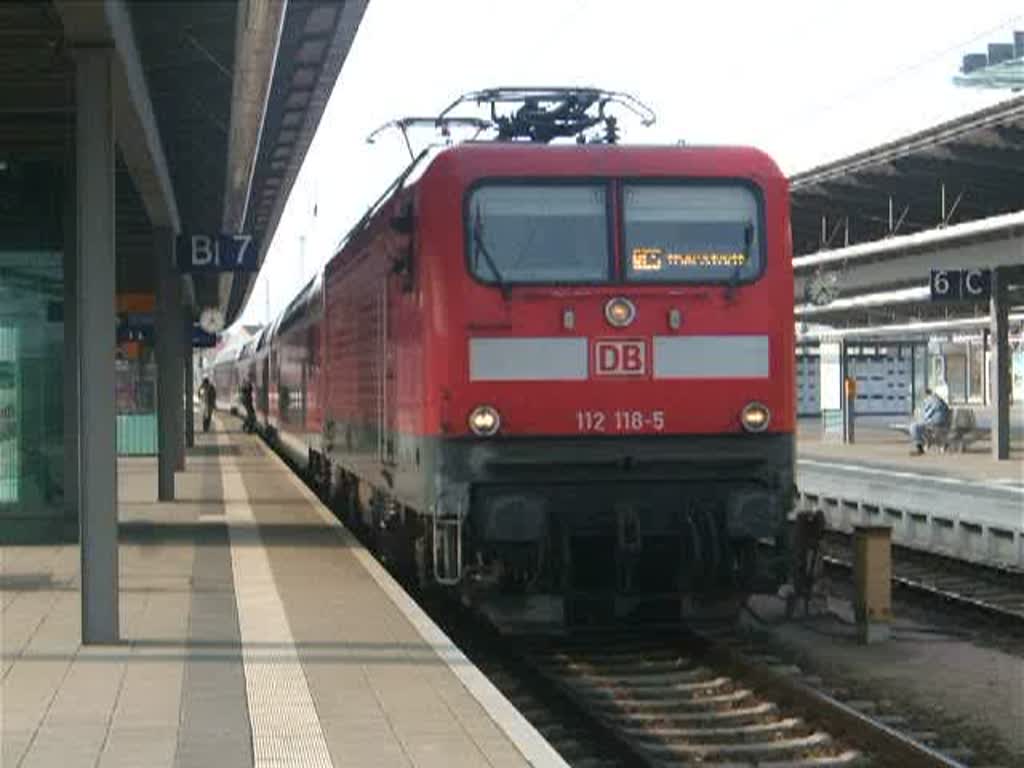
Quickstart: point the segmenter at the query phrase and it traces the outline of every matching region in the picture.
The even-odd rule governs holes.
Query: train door
[[[260,365],[261,371],[259,397],[257,407],[266,420],[269,416],[269,370],[270,366],[269,361],[269,354],[265,354],[262,359]]]
[[[304,335],[304,343],[299,349],[301,355],[299,360],[300,374],[299,388],[300,394],[298,421],[300,432],[305,433],[308,429],[308,422],[309,380],[310,352],[311,348],[309,342],[311,334],[308,329]]]
[[[305,394],[304,403],[304,417],[305,431],[311,434],[317,431],[315,428],[320,421],[320,401],[318,388],[320,379],[319,368],[319,335],[314,323],[306,331],[306,347],[304,373],[304,390]]]
[[[385,277],[385,283],[379,297],[378,315],[380,319],[378,327],[378,352],[377,357],[380,367],[378,381],[378,457],[383,464],[393,465],[395,458],[395,421],[394,414],[395,392],[395,361],[391,312],[389,308],[388,282]]]
[[[270,373],[269,377],[270,381],[270,385],[268,401],[268,423],[276,429],[280,427],[280,388],[281,384],[280,369],[280,349],[281,343],[276,343],[270,354]]]

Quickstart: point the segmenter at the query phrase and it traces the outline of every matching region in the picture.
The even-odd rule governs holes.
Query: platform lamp
[[[1014,31],[1012,43],[989,43],[987,53],[971,53],[963,56],[960,74],[953,77],[953,81],[956,86],[990,89],[1009,89],[1014,92],[1024,89],[1024,31]]]

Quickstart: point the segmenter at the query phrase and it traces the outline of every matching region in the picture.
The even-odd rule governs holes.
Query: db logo
[[[646,374],[646,342],[642,340],[601,340],[594,343],[594,367],[595,375],[602,376],[641,376]]]

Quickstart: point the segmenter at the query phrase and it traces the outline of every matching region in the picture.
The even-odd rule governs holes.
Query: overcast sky
[[[380,124],[399,116],[435,114],[462,92],[498,85],[590,85],[632,93],[654,109],[659,119],[651,129],[627,124],[623,137],[626,142],[751,144],[771,153],[786,173],[794,173],[1008,98],[1011,93],[958,88],[951,83],[964,53],[984,50],[988,42],[1012,42],[1012,29],[1024,27],[1024,8],[1019,0],[987,0],[945,5],[925,0],[720,0],[710,3],[665,0],[371,0],[241,320],[263,323],[268,299],[272,318],[331,256],[338,241],[409,160],[397,133],[368,146],[364,138]]]

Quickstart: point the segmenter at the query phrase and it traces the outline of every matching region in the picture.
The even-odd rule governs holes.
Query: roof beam
[[[230,116],[228,168],[224,188],[225,201],[223,224],[225,231],[236,232],[242,228],[247,208],[259,143],[262,135],[267,105],[274,73],[281,32],[286,10],[286,2],[248,3],[245,13],[239,13],[237,21],[233,85]]]
[[[794,246],[809,240],[820,241],[820,217],[824,215],[831,219],[838,217],[849,217],[851,224],[851,240],[865,241],[865,222],[882,225],[869,227],[873,236],[883,237],[888,234],[888,212],[890,196],[894,204],[894,218],[907,206],[914,217],[904,219],[903,226],[918,229],[931,229],[941,224],[940,210],[941,206],[938,188],[934,196],[921,194],[918,190],[910,195],[894,189],[891,193],[880,188],[867,186],[857,186],[834,181],[803,189],[793,196]],[[966,195],[960,205],[961,210],[969,209],[973,206]],[[953,194],[960,190],[950,189]]]
[[[259,176],[271,175],[279,179],[272,205],[262,225],[250,211],[248,216],[250,223],[261,238],[259,259],[261,263],[269,247],[291,190],[320,121],[337,77],[348,54],[369,0],[311,0],[302,4],[290,3],[283,34],[297,46],[302,55],[290,60],[280,73],[275,72],[274,93],[281,92],[274,126],[266,128],[274,134],[260,139],[261,168]],[[287,159],[270,157],[273,148],[279,145],[284,116],[289,112],[301,113],[301,120],[291,119],[295,124],[286,127],[299,131]],[[241,275],[232,288],[228,309],[229,320],[241,311],[252,289],[254,279]],[[311,88],[305,88],[294,80],[295,72],[309,67],[318,70]],[[298,94],[304,94],[289,107],[289,98]],[[250,189],[250,197],[257,192]]]
[[[956,140],[980,130],[992,129],[1001,134],[1007,131],[1006,124],[1024,120],[1024,96],[1019,96],[964,117],[960,117],[902,138],[795,175],[791,179],[791,186],[795,190],[807,184],[848,175],[858,170],[875,167],[895,158],[905,157],[917,151],[931,149]],[[1020,129],[1010,129],[1011,133]]]
[[[976,329],[980,330],[990,324],[989,314],[973,317],[963,317],[907,322],[888,325],[870,325],[861,327],[829,328],[814,329],[799,333],[798,341],[807,341],[812,339],[850,337],[858,336],[867,338],[896,337],[904,339],[913,335],[925,336],[939,332]],[[1011,313],[1010,322],[1024,322],[1024,313]]]
[[[166,160],[136,43],[129,10],[123,0],[94,0],[88,3],[77,0],[53,0],[62,20],[65,37],[72,46],[109,45],[114,49],[113,86],[115,130],[117,142],[142,198],[152,224],[180,231],[180,219]]]
[[[965,142],[955,142],[942,147],[945,151],[949,153],[955,163],[964,163],[984,169],[1009,170],[1016,172],[1024,172],[1024,151],[1016,151],[1012,149],[1000,149],[970,144]]]
[[[1024,128],[1017,125],[1008,125],[1002,125],[994,126],[993,130],[1003,142],[1011,146],[1020,146],[1024,145]]]
[[[930,301],[930,289],[928,285],[917,285],[893,291],[871,292],[843,298],[839,298],[825,305],[799,304],[795,307],[795,315],[800,318],[828,316],[868,310],[872,308],[887,308],[897,305],[905,305]]]
[[[878,199],[887,202],[889,196],[893,196],[894,202],[910,202],[936,212],[936,223],[940,206],[941,184],[945,182],[947,195],[955,195],[966,188],[961,208],[965,205],[981,209],[984,214],[990,215],[997,212],[1004,212],[1022,207],[1019,199],[1013,196],[1015,189],[981,181],[974,177],[966,177],[962,174],[939,175],[921,168],[912,168],[908,166],[891,174],[860,173],[859,177],[877,190]],[[994,211],[993,205],[1003,205]]]
[[[891,160],[891,165],[900,172],[898,177],[916,178],[932,182],[937,185],[944,181],[948,184],[955,182],[978,189],[990,189],[1004,194],[1008,189],[1017,189],[1021,187],[1019,174],[1010,169],[999,171],[992,169],[967,168],[951,161],[932,157],[908,157]]]
[[[839,210],[852,218],[862,216],[866,213],[886,212],[890,198],[900,206],[908,204],[918,210],[933,209],[936,213],[936,221],[930,222],[927,226],[934,226],[938,222],[939,200],[939,191],[937,185],[934,196],[923,194],[917,188],[913,192],[892,188],[885,188],[881,185],[877,186],[857,186],[837,181],[833,181],[813,188],[801,190],[799,194],[794,196],[794,207],[807,207],[806,195],[814,199],[835,203],[828,213],[836,214]]]
[[[268,2],[263,4],[245,3],[245,13],[239,13],[236,24],[235,60],[233,64],[233,79],[228,146],[227,170],[224,182],[224,202],[222,228],[224,232],[239,232],[244,228],[260,142],[263,135],[266,114],[287,6],[287,2]],[[221,308],[227,308],[234,277],[227,273],[219,276],[217,288],[218,303]]]
[[[805,296],[805,283],[818,270],[835,273],[841,293],[846,296],[864,292],[877,291],[908,286],[927,278],[931,269],[981,268],[1018,265],[1024,258],[1024,211],[989,219],[857,245],[795,258],[795,296]]]

